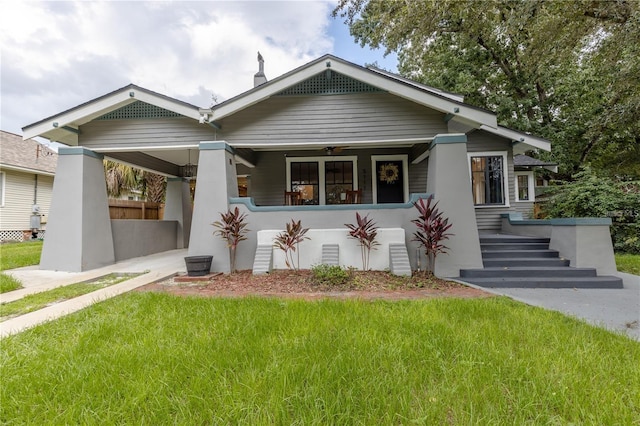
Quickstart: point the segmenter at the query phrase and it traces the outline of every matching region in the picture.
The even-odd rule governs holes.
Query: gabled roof
[[[558,164],[550,162],[545,162],[535,158],[522,154],[514,155],[514,167],[521,167],[526,168],[541,167],[549,170],[553,172],[558,172]]]
[[[187,103],[152,91],[133,84],[130,84],[119,89],[47,118],[23,127],[24,138],[29,138],[39,136],[70,145],[77,145],[78,127],[97,118],[134,102],[139,101],[194,119],[199,119],[198,107]]]
[[[70,145],[77,145],[79,126],[134,102],[140,101],[217,127],[218,121],[298,85],[322,73],[338,73],[369,87],[400,97],[429,108],[444,113],[450,129],[467,132],[473,129],[480,129],[510,139],[513,143],[515,152],[520,153],[532,148],[550,151],[550,144],[547,140],[498,125],[496,116],[493,112],[464,103],[461,95],[440,90],[410,80],[399,75],[375,68],[365,68],[328,54],[313,61],[219,104],[209,109],[201,108],[154,92],[132,84],[68,110],[23,128],[25,138],[39,136]]]
[[[23,140],[21,136],[0,130],[0,165],[2,169],[12,170],[16,170],[30,173],[46,175],[54,175],[56,169],[58,154],[45,146],[32,139]]]
[[[215,106],[208,110],[203,108],[202,113],[206,113],[210,122],[215,122],[264,100],[290,87],[328,70],[343,74],[397,96],[442,112],[446,114],[451,114],[451,118],[458,116],[473,123],[486,124],[493,127],[497,126],[496,116],[492,112],[466,104],[458,99],[457,95],[440,91],[383,71],[365,68],[328,54],[313,61]]]

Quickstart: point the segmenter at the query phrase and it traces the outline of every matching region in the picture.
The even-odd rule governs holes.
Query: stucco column
[[[430,147],[427,186],[427,192],[433,194],[438,203],[438,207],[449,220],[452,226],[449,232],[454,234],[444,243],[449,249],[447,254],[440,254],[436,259],[434,274],[439,277],[458,277],[461,269],[483,267],[476,219],[472,196],[469,165],[467,158],[467,139],[465,134],[449,134],[447,135],[436,135]]]
[[[114,248],[103,164],[101,155],[82,147],[63,148],[59,148],[59,154],[46,235],[41,256],[40,269],[75,272],[88,270],[115,263]]]
[[[188,252],[189,256],[202,255],[214,255],[211,271],[230,272],[230,258],[229,251],[224,240],[218,236],[213,235],[215,229],[212,225],[213,222],[219,220],[221,212],[226,212],[229,207],[228,197],[238,197],[236,170],[233,148],[224,142],[201,142],[199,146],[200,151],[199,155],[197,179],[194,202],[194,208]]]
[[[191,227],[192,209],[190,197],[190,188],[188,180],[181,178],[168,178],[167,181],[164,214],[163,220],[174,220],[178,222],[177,233],[177,248],[184,248],[189,246],[189,238]]]

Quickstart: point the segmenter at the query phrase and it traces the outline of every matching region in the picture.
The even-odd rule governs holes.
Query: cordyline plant
[[[292,218],[291,222],[286,224],[286,230],[278,234],[275,238],[274,247],[278,248],[284,252],[285,256],[285,263],[289,269],[299,270],[299,259],[300,255],[298,247],[299,243],[306,239],[311,239],[305,235],[310,228],[302,228],[301,221],[295,222]],[[297,250],[297,260],[295,260],[293,255]]]
[[[242,241],[247,239],[245,235],[250,230],[246,229],[247,224],[245,221],[247,216],[245,213],[241,214],[237,206],[233,211],[229,210],[225,213],[220,212],[221,220],[213,223],[212,225],[218,229],[214,231],[214,235],[219,235],[225,240],[230,251],[231,269],[231,273],[236,272],[236,251],[238,244]]]
[[[378,228],[373,220],[369,219],[368,215],[361,217],[357,211],[356,213],[356,224],[345,224],[346,227],[350,229],[349,234],[350,237],[358,240],[361,248],[361,255],[364,272],[369,269],[370,251],[380,244],[376,240]]]
[[[424,249],[428,264],[427,269],[432,272],[434,271],[436,256],[442,253],[446,253],[448,249],[442,242],[455,234],[446,233],[453,225],[448,223],[448,218],[443,218],[443,213],[438,210],[437,206],[438,202],[433,203],[433,196],[430,196],[425,203],[423,199],[419,199],[414,205],[419,213],[419,218],[410,221],[416,225],[418,229],[413,235],[412,241],[417,241]]]

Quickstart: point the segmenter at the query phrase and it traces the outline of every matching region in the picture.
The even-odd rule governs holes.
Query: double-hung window
[[[524,172],[515,172],[516,182],[516,190],[515,192],[516,196],[516,200],[521,202],[526,201],[530,201],[530,202],[535,200],[534,185],[534,175],[533,171],[526,171]]]
[[[508,205],[507,174],[507,168],[506,153],[500,152],[490,153],[470,153],[469,156],[473,201],[475,206],[501,206]]]
[[[286,161],[287,169],[287,181],[286,186],[288,191],[300,191],[303,205],[320,205],[339,204],[345,202],[346,190],[357,189],[357,156],[331,156],[329,157],[287,157]]]

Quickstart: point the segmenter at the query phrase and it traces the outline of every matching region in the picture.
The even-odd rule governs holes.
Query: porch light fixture
[[[188,153],[188,161],[182,168],[182,176],[186,178],[191,178],[195,177],[196,173],[196,167],[193,163],[192,165],[190,158],[190,154],[191,150],[189,148]]]

